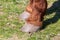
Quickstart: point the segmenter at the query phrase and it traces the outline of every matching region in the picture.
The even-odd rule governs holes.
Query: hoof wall
[[[41,27],[30,24],[25,23],[25,24],[21,29],[22,32],[33,33],[31,32],[35,32]]]
[[[22,20],[26,20],[30,15],[31,14],[26,11],[25,11],[21,14],[20,14],[19,18]]]

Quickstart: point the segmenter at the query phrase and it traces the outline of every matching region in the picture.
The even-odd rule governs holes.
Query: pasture
[[[60,0],[47,0],[48,4],[48,8],[45,16],[44,15],[44,20],[43,29],[38,31],[38,32],[35,33],[30,36],[29,35],[29,34],[21,32],[20,29],[23,25],[25,23],[23,21],[19,21],[18,16],[19,18],[19,16],[25,9],[26,5],[27,5],[29,0],[0,0],[0,40],[60,40]]]

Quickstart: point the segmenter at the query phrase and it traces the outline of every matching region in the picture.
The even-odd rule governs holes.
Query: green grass
[[[35,33],[31,37],[28,37],[28,35],[27,34],[20,31],[21,26],[23,26],[23,22],[19,21],[18,17],[19,17],[19,15],[25,10],[26,5],[28,4],[28,0],[0,0],[0,40],[4,40],[11,37],[12,35],[16,34],[20,40],[22,36],[24,36],[23,39],[25,40],[27,38],[27,40],[51,40],[51,38],[52,38],[58,34],[60,34],[60,7],[59,7],[60,5],[58,5],[57,6],[55,5],[53,6],[53,4],[52,5],[50,8],[48,8],[46,15],[44,16],[44,24],[43,27],[46,27],[42,30]],[[56,0],[47,0],[48,1],[48,6],[50,6],[51,3],[57,4],[56,3],[59,3],[59,1],[56,1]],[[26,34],[26,35],[25,35]],[[25,35],[25,36],[24,35]],[[28,37],[28,38],[27,37]]]

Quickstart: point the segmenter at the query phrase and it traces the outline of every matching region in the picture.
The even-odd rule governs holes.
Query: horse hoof
[[[30,13],[26,11],[24,11],[21,15],[20,13],[19,19],[22,20],[26,20],[30,15]]]
[[[40,27],[41,26],[36,26],[28,23],[24,23],[26,24],[20,29],[22,32],[32,33],[37,31]]]

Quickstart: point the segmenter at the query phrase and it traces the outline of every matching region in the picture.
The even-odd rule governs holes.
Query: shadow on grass
[[[52,14],[53,12],[57,12],[56,13],[53,18],[48,19],[44,21],[42,29],[45,29],[48,25],[52,23],[52,24],[57,22],[60,18],[60,0],[57,0],[57,1],[53,3],[51,7],[47,9],[47,11],[46,15]]]

